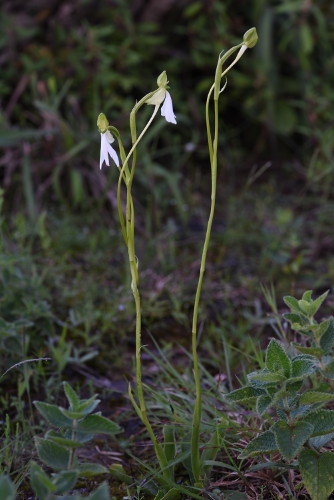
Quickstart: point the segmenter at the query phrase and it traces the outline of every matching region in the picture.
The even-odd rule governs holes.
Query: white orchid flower
[[[117,153],[111,145],[115,140],[112,135],[108,129],[109,123],[104,114],[100,113],[97,121],[97,125],[99,129],[101,137],[100,162],[100,170],[104,162],[108,166],[110,166],[109,159],[109,155],[119,168],[119,159]]]
[[[117,154],[113,147],[111,145],[114,141],[115,140],[110,132],[107,130],[106,132],[102,133],[101,134],[101,139],[100,162],[100,170],[102,167],[104,161],[108,167],[109,166],[110,166],[109,160],[109,156],[112,158],[118,168],[119,164],[119,159]]]
[[[157,92],[150,98],[145,103],[158,106],[162,103],[161,110],[161,115],[165,118],[167,122],[171,123],[176,124],[176,117],[173,110],[173,105],[171,96],[167,89],[168,82],[165,70],[157,79],[157,83],[159,88]]]

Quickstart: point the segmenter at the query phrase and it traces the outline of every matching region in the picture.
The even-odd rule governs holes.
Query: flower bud
[[[98,117],[97,124],[98,130],[99,128],[100,133],[104,133],[107,129],[109,125],[109,123],[106,117],[103,113],[100,113]]]
[[[243,42],[247,47],[248,48],[253,48],[256,44],[258,40],[258,37],[257,32],[255,27],[251,28],[252,29],[247,30],[243,37]]]
[[[166,87],[168,82],[167,77],[166,71],[163,71],[159,76],[157,79],[157,84],[159,88],[163,87],[164,88]]]

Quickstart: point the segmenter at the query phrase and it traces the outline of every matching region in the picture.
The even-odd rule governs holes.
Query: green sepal
[[[290,460],[298,454],[304,444],[312,434],[314,428],[312,424],[303,421],[297,422],[290,426],[286,421],[279,420],[271,427],[271,431],[274,433],[276,442],[280,452],[286,460]]]
[[[320,454],[315,451],[307,449],[301,451],[299,458],[299,466],[304,483],[307,490],[313,500],[326,500],[334,489],[334,453],[326,452]]]
[[[244,450],[239,454],[238,458],[242,459],[251,456],[253,456],[264,453],[272,453],[278,451],[278,447],[276,442],[274,433],[270,431],[266,431],[259,435],[250,441]]]

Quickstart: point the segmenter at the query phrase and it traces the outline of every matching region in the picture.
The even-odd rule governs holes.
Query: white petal
[[[116,151],[111,147],[110,143],[114,142],[114,139],[108,130],[107,132],[103,133],[101,133],[101,138],[100,161],[100,170],[102,167],[104,161],[108,167],[109,165],[110,167],[109,158],[109,154],[117,166],[119,166],[119,160]]]
[[[176,117],[174,114],[172,100],[169,92],[167,90],[166,92],[166,96],[163,104],[161,108],[161,115],[165,117],[166,121],[171,123],[176,124]]]

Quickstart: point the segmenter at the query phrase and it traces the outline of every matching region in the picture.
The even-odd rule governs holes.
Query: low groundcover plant
[[[305,485],[313,500],[325,500],[334,489],[334,453],[321,449],[334,438],[334,410],[322,408],[334,400],[333,384],[334,380],[334,359],[332,351],[334,344],[334,317],[330,317],[318,322],[315,318],[316,313],[327,296],[328,291],[313,301],[311,291],[307,291],[300,300],[290,296],[284,297],[284,301],[291,311],[283,315],[291,323],[291,328],[301,336],[301,343],[293,342],[289,345],[284,345],[273,338],[266,349],[265,366],[262,370],[250,373],[247,377],[247,385],[224,396],[227,403],[256,404],[256,409],[263,422],[263,432],[250,441],[238,457],[243,458],[264,454],[280,453],[290,468],[299,467]]]

